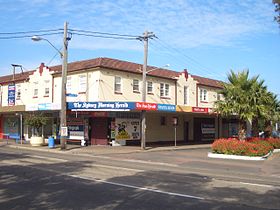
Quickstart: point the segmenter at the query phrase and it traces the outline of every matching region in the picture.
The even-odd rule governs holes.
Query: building
[[[223,135],[230,135],[228,130],[232,130],[233,121],[223,120],[213,112],[214,101],[219,100],[219,91],[222,87],[222,82],[215,80],[189,74],[186,70],[178,72],[151,66],[147,67],[147,102],[141,102],[142,72],[142,65],[110,58],[98,58],[94,59],[75,62],[68,64],[67,82],[66,86],[68,141],[80,141],[85,140],[90,144],[108,144],[113,141],[122,144],[139,144],[141,137],[141,110],[147,110],[146,142],[173,142],[175,138],[179,142],[199,142],[210,141]],[[59,140],[59,115],[61,96],[61,65],[48,67],[43,64],[36,70],[8,76],[0,77],[1,92],[0,121],[0,138],[19,136],[21,127],[23,136],[28,140],[32,132],[24,123],[24,119],[31,113],[43,113],[48,119],[48,124],[41,131],[45,138],[52,136]]]

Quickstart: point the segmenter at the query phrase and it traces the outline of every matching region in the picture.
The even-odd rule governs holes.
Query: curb
[[[208,157],[213,158],[225,159],[242,160],[249,160],[258,161],[265,160],[274,153],[272,152],[271,152],[264,156],[260,157],[252,157],[246,156],[232,155],[218,154],[209,152],[208,155]]]

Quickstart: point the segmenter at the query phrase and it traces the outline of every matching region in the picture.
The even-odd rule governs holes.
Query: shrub
[[[268,138],[264,140],[268,142],[273,146],[274,149],[280,149],[280,139],[278,138]]]
[[[255,156],[263,156],[267,154],[271,151],[273,150],[273,146],[267,141],[262,140],[258,139],[252,139],[248,141],[241,141],[234,139],[218,139],[217,141],[216,139],[212,145],[212,152],[214,153],[223,154],[234,155]]]

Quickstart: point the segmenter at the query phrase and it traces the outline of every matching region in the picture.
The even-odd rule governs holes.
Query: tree
[[[273,0],[274,1],[272,1],[274,5],[275,3],[275,12],[279,13],[277,14],[279,15],[275,16],[275,21],[277,21],[280,25],[280,0]]]
[[[25,119],[25,124],[32,127],[32,135],[39,136],[39,132],[40,128],[44,125],[46,125],[47,121],[46,117],[45,117],[41,114],[36,114],[38,115],[33,114],[29,116]]]
[[[253,136],[258,136],[259,130],[265,131],[266,136],[271,136],[272,129],[272,125],[280,120],[280,103],[277,99],[276,95],[268,91],[266,86],[264,84],[264,80],[259,80],[259,76],[255,76],[249,79],[249,71],[247,70],[236,74],[232,70],[228,76],[228,82],[223,84],[224,87],[221,93],[224,97],[224,100],[215,102],[215,110],[223,116],[231,116],[236,115],[239,119],[239,139],[245,139],[245,135],[246,131],[245,123],[248,121],[252,123],[252,131]]]
[[[228,76],[228,83],[223,83],[223,89],[221,92],[224,98],[224,100],[217,101],[215,105],[215,110],[220,114],[225,117],[236,115],[239,119],[239,131],[238,135],[240,140],[244,140],[246,136],[245,137],[246,131],[246,121],[251,121],[255,115],[255,111],[252,105],[252,101],[255,99],[252,99],[252,87],[255,86],[258,81],[258,76],[249,78],[249,71],[247,70],[241,72],[235,73],[231,70]]]

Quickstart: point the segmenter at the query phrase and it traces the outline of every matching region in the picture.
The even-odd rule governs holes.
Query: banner
[[[9,84],[8,87],[8,106],[14,106],[15,104],[15,91],[16,87],[15,89],[15,84]]]
[[[115,131],[114,136],[115,134],[115,140],[139,140],[140,138],[140,119],[128,119],[116,118],[115,123]]]

